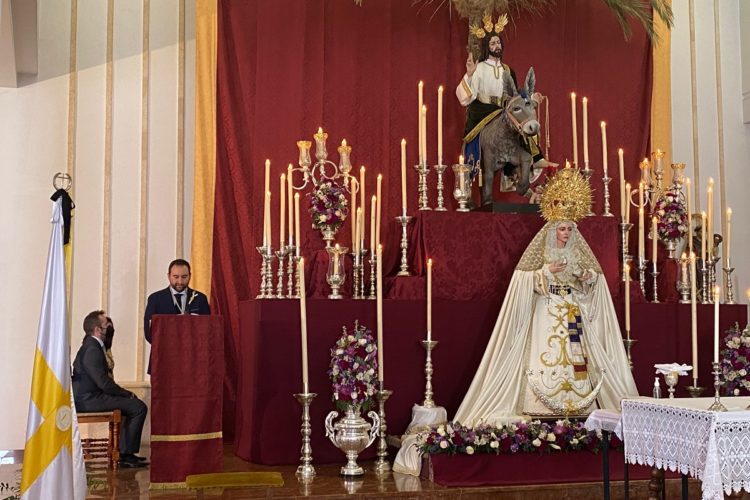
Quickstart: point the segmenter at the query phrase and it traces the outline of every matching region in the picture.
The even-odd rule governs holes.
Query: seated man
[[[85,318],[83,324],[85,336],[74,361],[72,379],[75,405],[78,412],[103,412],[118,409],[122,411],[123,419],[119,442],[120,458],[120,466],[127,468],[144,467],[148,465],[145,458],[136,455],[140,447],[142,431],[148,408],[135,394],[119,386],[108,374],[109,370],[105,353],[104,339],[109,326],[105,311],[98,310],[90,313]]]

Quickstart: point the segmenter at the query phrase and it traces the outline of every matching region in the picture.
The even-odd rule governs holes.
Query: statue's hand
[[[558,262],[554,262],[549,264],[549,269],[550,273],[555,274],[559,272],[564,271],[567,265],[567,263],[562,261]]]
[[[476,63],[473,58],[473,55],[470,51],[466,62],[466,72],[468,77],[472,76],[476,69]]]

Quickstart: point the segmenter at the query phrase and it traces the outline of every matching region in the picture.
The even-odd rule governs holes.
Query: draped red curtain
[[[425,103],[428,107],[428,161],[436,163],[436,117],[438,85],[444,85],[444,163],[454,163],[459,154],[465,115],[453,92],[465,70],[468,24],[446,8],[435,11],[434,3],[397,0],[365,0],[360,8],[351,0],[261,0],[246,2],[219,1],[217,92],[217,161],[212,283],[212,308],[226,317],[225,431],[231,434],[237,370],[235,350],[238,332],[238,302],[257,295],[259,283],[259,257],[256,249],[262,238],[263,162],[268,157],[272,160],[273,228],[274,246],[278,246],[278,182],[288,163],[297,163],[296,140],[309,140],[320,125],[329,133],[329,159],[339,161],[335,148],[344,137],[352,147],[352,164],[367,166],[367,198],[374,194],[376,173],[383,173],[383,233],[386,247],[395,249],[393,219],[400,212],[400,139],[407,138],[408,166],[416,163],[417,125],[417,81],[425,81]],[[620,27],[601,0],[562,0],[542,17],[513,13],[505,32],[505,61],[515,69],[521,85],[530,65],[536,70],[537,90],[550,97],[551,160],[559,162],[572,157],[570,91],[589,98],[589,143],[597,214],[603,210],[600,121],[607,121],[611,204],[618,214],[617,147],[625,148],[627,178],[637,184],[638,162],[648,151],[651,80],[651,49],[642,27],[634,25],[631,41],[625,41]],[[301,217],[303,255],[309,255],[323,246],[319,232],[310,228],[310,219],[305,206]],[[417,207],[416,172],[409,168],[409,210]],[[347,222],[336,238],[349,246],[351,225]],[[435,174],[430,175],[431,203],[435,202]],[[454,176],[447,174],[446,194],[450,194]],[[578,130],[580,140],[582,128],[579,103]],[[446,196],[450,209],[455,205],[450,196]]]

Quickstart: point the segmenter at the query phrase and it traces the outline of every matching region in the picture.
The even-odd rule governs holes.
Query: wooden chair
[[[82,439],[82,448],[85,460],[102,458],[106,458],[110,467],[114,470],[118,469],[120,456],[119,451],[119,437],[121,418],[121,411],[118,409],[106,412],[82,412],[77,414],[79,424],[102,423],[108,423],[109,427],[109,434],[108,438],[92,438]]]

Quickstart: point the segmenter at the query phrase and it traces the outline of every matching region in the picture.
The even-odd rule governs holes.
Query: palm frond
[[[511,12],[541,15],[556,3],[556,0],[413,0],[413,5],[420,5],[419,9],[429,6],[434,7],[435,12],[446,7],[455,9],[460,17],[473,21],[481,18],[484,12]],[[628,20],[632,18],[638,21],[644,28],[650,39],[658,43],[658,35],[655,30],[652,16],[658,15],[670,30],[673,26],[673,13],[670,0],[603,0],[606,6],[610,9],[620,25],[626,39],[629,39],[632,33]],[[361,6],[363,0],[355,0],[356,4]]]

